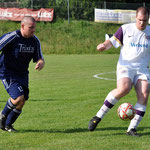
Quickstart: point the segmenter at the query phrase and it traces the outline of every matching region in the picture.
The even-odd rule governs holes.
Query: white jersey
[[[114,36],[110,38],[110,40],[114,47],[118,47],[121,46],[120,57],[119,56],[118,67],[121,66],[119,65],[135,69],[146,68],[149,66],[150,58],[150,26],[147,25],[145,29],[142,31],[138,29],[137,28],[135,23],[132,23],[128,24],[122,25],[114,35]]]

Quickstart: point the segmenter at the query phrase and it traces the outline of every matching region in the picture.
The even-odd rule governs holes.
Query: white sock
[[[96,116],[102,119],[107,112],[119,101],[112,95],[111,91],[107,96],[104,102],[104,103],[100,109],[97,113]]]
[[[141,121],[143,117],[146,110],[146,106],[142,105],[138,103],[137,102],[134,108],[136,109],[136,114],[132,120],[131,121],[127,131],[128,132],[132,129],[136,129],[139,124]]]

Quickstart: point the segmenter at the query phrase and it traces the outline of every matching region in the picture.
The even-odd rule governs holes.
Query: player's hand
[[[38,62],[36,64],[35,69],[39,71],[44,67],[45,61],[42,59],[38,60]]]
[[[97,48],[98,51],[102,51],[106,49],[106,47],[104,43],[102,43],[98,45]]]

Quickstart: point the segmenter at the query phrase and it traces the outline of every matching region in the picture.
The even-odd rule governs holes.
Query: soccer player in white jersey
[[[137,102],[135,105],[136,112],[135,116],[131,121],[126,133],[127,135],[134,136],[140,136],[137,132],[137,127],[141,121],[145,113],[149,95],[150,89],[150,73],[149,69],[150,55],[150,26],[148,26],[149,14],[149,9],[145,7],[139,7],[136,11],[136,23],[133,23],[122,25],[114,35],[114,36],[102,43],[97,46],[97,50],[100,51],[107,50],[113,46],[117,48],[117,47],[121,47],[120,55],[117,66],[117,87],[108,93],[104,102],[104,103],[100,109],[97,113],[89,122],[88,128],[90,131],[94,131],[99,122],[103,119],[104,116],[121,98],[129,93],[132,87],[132,85],[134,85],[136,94],[137,96]]]
[[[0,59],[0,78],[3,82],[4,86],[10,97],[7,102],[5,106],[0,114],[0,128],[3,130],[11,132],[15,132],[16,131],[13,126],[14,123],[20,115],[22,111],[24,105],[26,101],[29,97],[28,79],[29,73],[28,69],[30,61],[32,60],[36,63],[35,68],[35,69],[40,71],[44,66],[44,59],[42,54],[40,42],[39,40],[34,34],[36,27],[36,23],[34,18],[29,16],[25,16],[21,22],[21,29],[8,33],[7,33],[0,37],[0,52],[1,50]]]

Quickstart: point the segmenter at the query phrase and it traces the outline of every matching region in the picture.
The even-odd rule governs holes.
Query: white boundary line
[[[100,77],[101,75],[108,74],[117,73],[115,71],[111,72],[108,72],[100,73],[92,76],[95,78],[105,80],[109,80],[116,81],[116,79],[108,78]]]

